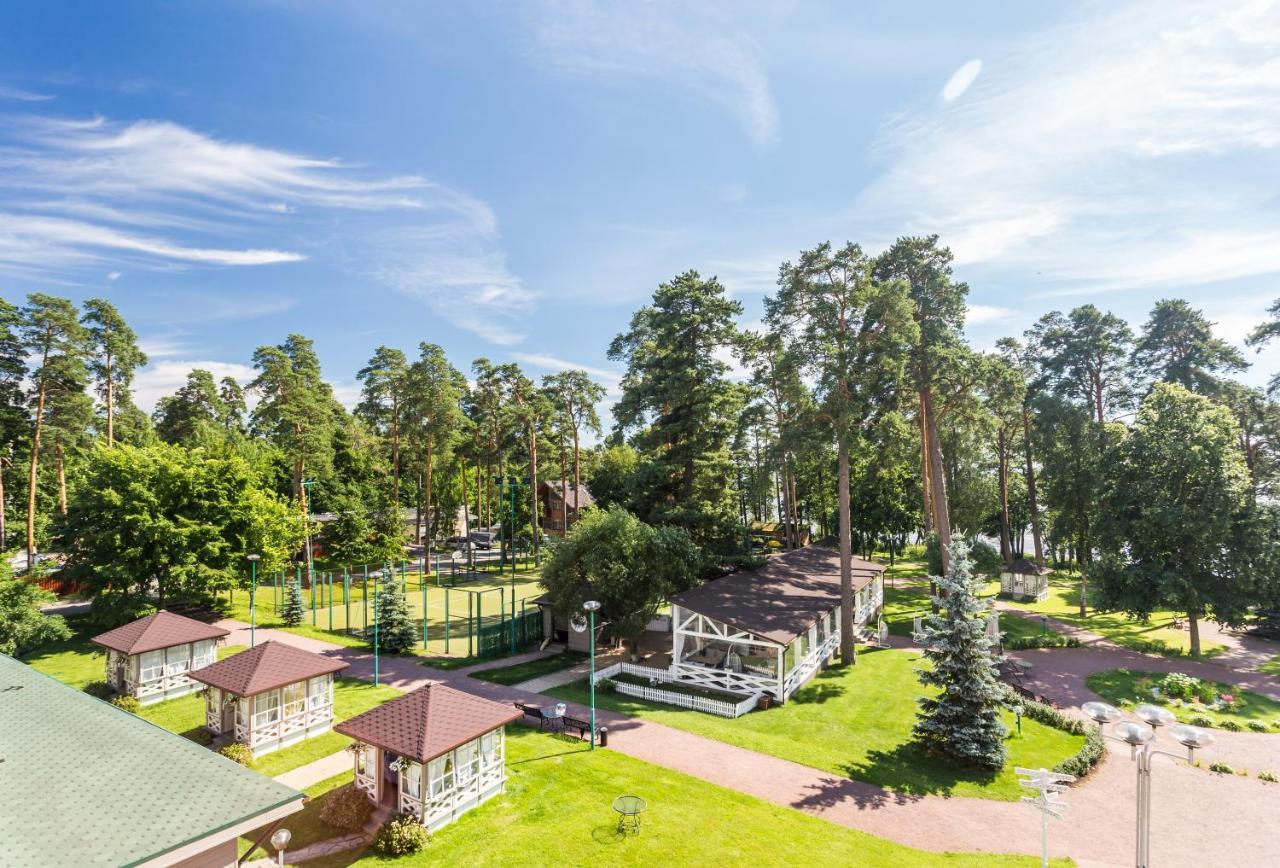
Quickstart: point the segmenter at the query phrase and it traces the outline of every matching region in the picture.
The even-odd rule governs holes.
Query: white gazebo
[[[431,683],[337,724],[334,730],[354,739],[355,785],[376,804],[390,803],[395,811],[411,815],[432,831],[454,821],[465,812],[502,792],[505,786],[504,727],[521,716],[520,710],[437,683]]]
[[[230,634],[228,630],[162,610],[91,638],[92,642],[106,650],[106,681],[119,693],[134,696],[144,705],[184,695],[201,688],[188,676],[191,671],[210,665],[216,660],[216,644]]]
[[[216,735],[227,735],[248,746],[255,757],[329,731],[334,720],[333,701],[334,674],[348,667],[345,662],[301,649],[278,641],[269,641],[224,659],[192,674],[192,678],[208,686],[206,694],[206,728]]]
[[[671,679],[738,694],[765,694],[784,702],[829,661],[839,647],[841,597],[838,552],[825,546],[813,545],[774,556],[762,568],[737,572],[672,597],[673,645],[670,672]],[[853,561],[854,629],[859,641],[874,641],[883,606],[883,565],[857,559]]]
[[[1001,574],[1001,594],[1020,600],[1044,601],[1048,598],[1049,584],[1048,575],[1050,570],[1034,562],[1021,558],[1004,565]]]

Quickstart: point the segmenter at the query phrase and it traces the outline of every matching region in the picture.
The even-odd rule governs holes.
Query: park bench
[[[533,718],[538,721],[540,730],[543,729],[549,730],[554,729],[558,722],[564,720],[561,717],[547,714],[542,708],[537,706],[519,702],[512,703],[525,715]]]
[[[572,730],[576,731],[580,738],[586,738],[591,731],[591,722],[567,715],[562,718],[565,732]]]

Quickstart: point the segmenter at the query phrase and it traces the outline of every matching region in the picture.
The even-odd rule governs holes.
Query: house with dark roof
[[[505,785],[504,726],[520,718],[520,710],[437,683],[431,683],[337,724],[334,730],[354,739],[355,785],[376,804],[389,803],[399,812],[412,816],[432,831],[454,821],[458,816],[502,792]]]
[[[773,556],[760,568],[742,570],[671,597],[673,648],[669,673],[674,680],[740,695],[764,694],[783,702],[827,664],[839,646],[841,626],[841,592],[838,550],[824,545],[812,545]],[[855,558],[852,563],[854,595],[854,630],[864,642],[876,633],[883,608],[883,565]]]
[[[106,680],[117,692],[137,697],[140,703],[148,704],[176,697],[202,688],[188,676],[190,672],[214,663],[217,643],[230,634],[228,630],[167,611],[162,610],[91,638],[91,641],[106,651]]]
[[[206,685],[206,728],[215,735],[227,735],[248,746],[255,757],[329,731],[334,720],[333,699],[334,675],[348,667],[347,663],[276,641],[268,641],[191,673],[191,678]]]
[[[1052,571],[1037,563],[1021,557],[1004,565],[1001,572],[1001,594],[1020,600],[1044,601],[1048,598],[1049,588],[1048,574]]]
[[[180,868],[230,868],[237,865],[237,843],[240,836],[268,837],[276,826],[303,807],[304,794],[243,767],[191,741],[53,679],[12,658],[0,654],[0,852],[0,864],[33,868],[61,868],[65,866],[176,866]]]
[[[545,532],[563,537],[580,518],[583,511],[596,505],[594,499],[585,485],[576,485],[572,482],[563,482],[556,480],[543,480],[539,486],[539,496],[542,514],[540,527]]]

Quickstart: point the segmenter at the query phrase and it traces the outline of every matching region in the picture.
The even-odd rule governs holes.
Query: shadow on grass
[[[841,770],[851,778],[891,786],[896,797],[950,796],[959,783],[972,783],[985,786],[991,784],[998,776],[998,772],[975,769],[956,765],[941,757],[931,755],[915,744],[908,742],[889,750],[870,750],[864,760],[843,766]]]
[[[819,704],[839,697],[847,693],[847,686],[838,682],[847,675],[847,668],[843,665],[836,665],[823,670],[807,685],[790,697],[789,702],[797,704]]]

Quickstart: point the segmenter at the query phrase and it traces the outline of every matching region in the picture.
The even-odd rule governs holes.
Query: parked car
[[[470,534],[470,539],[473,546],[479,550],[490,550],[494,545],[497,539],[497,534],[487,531],[475,531]]]

